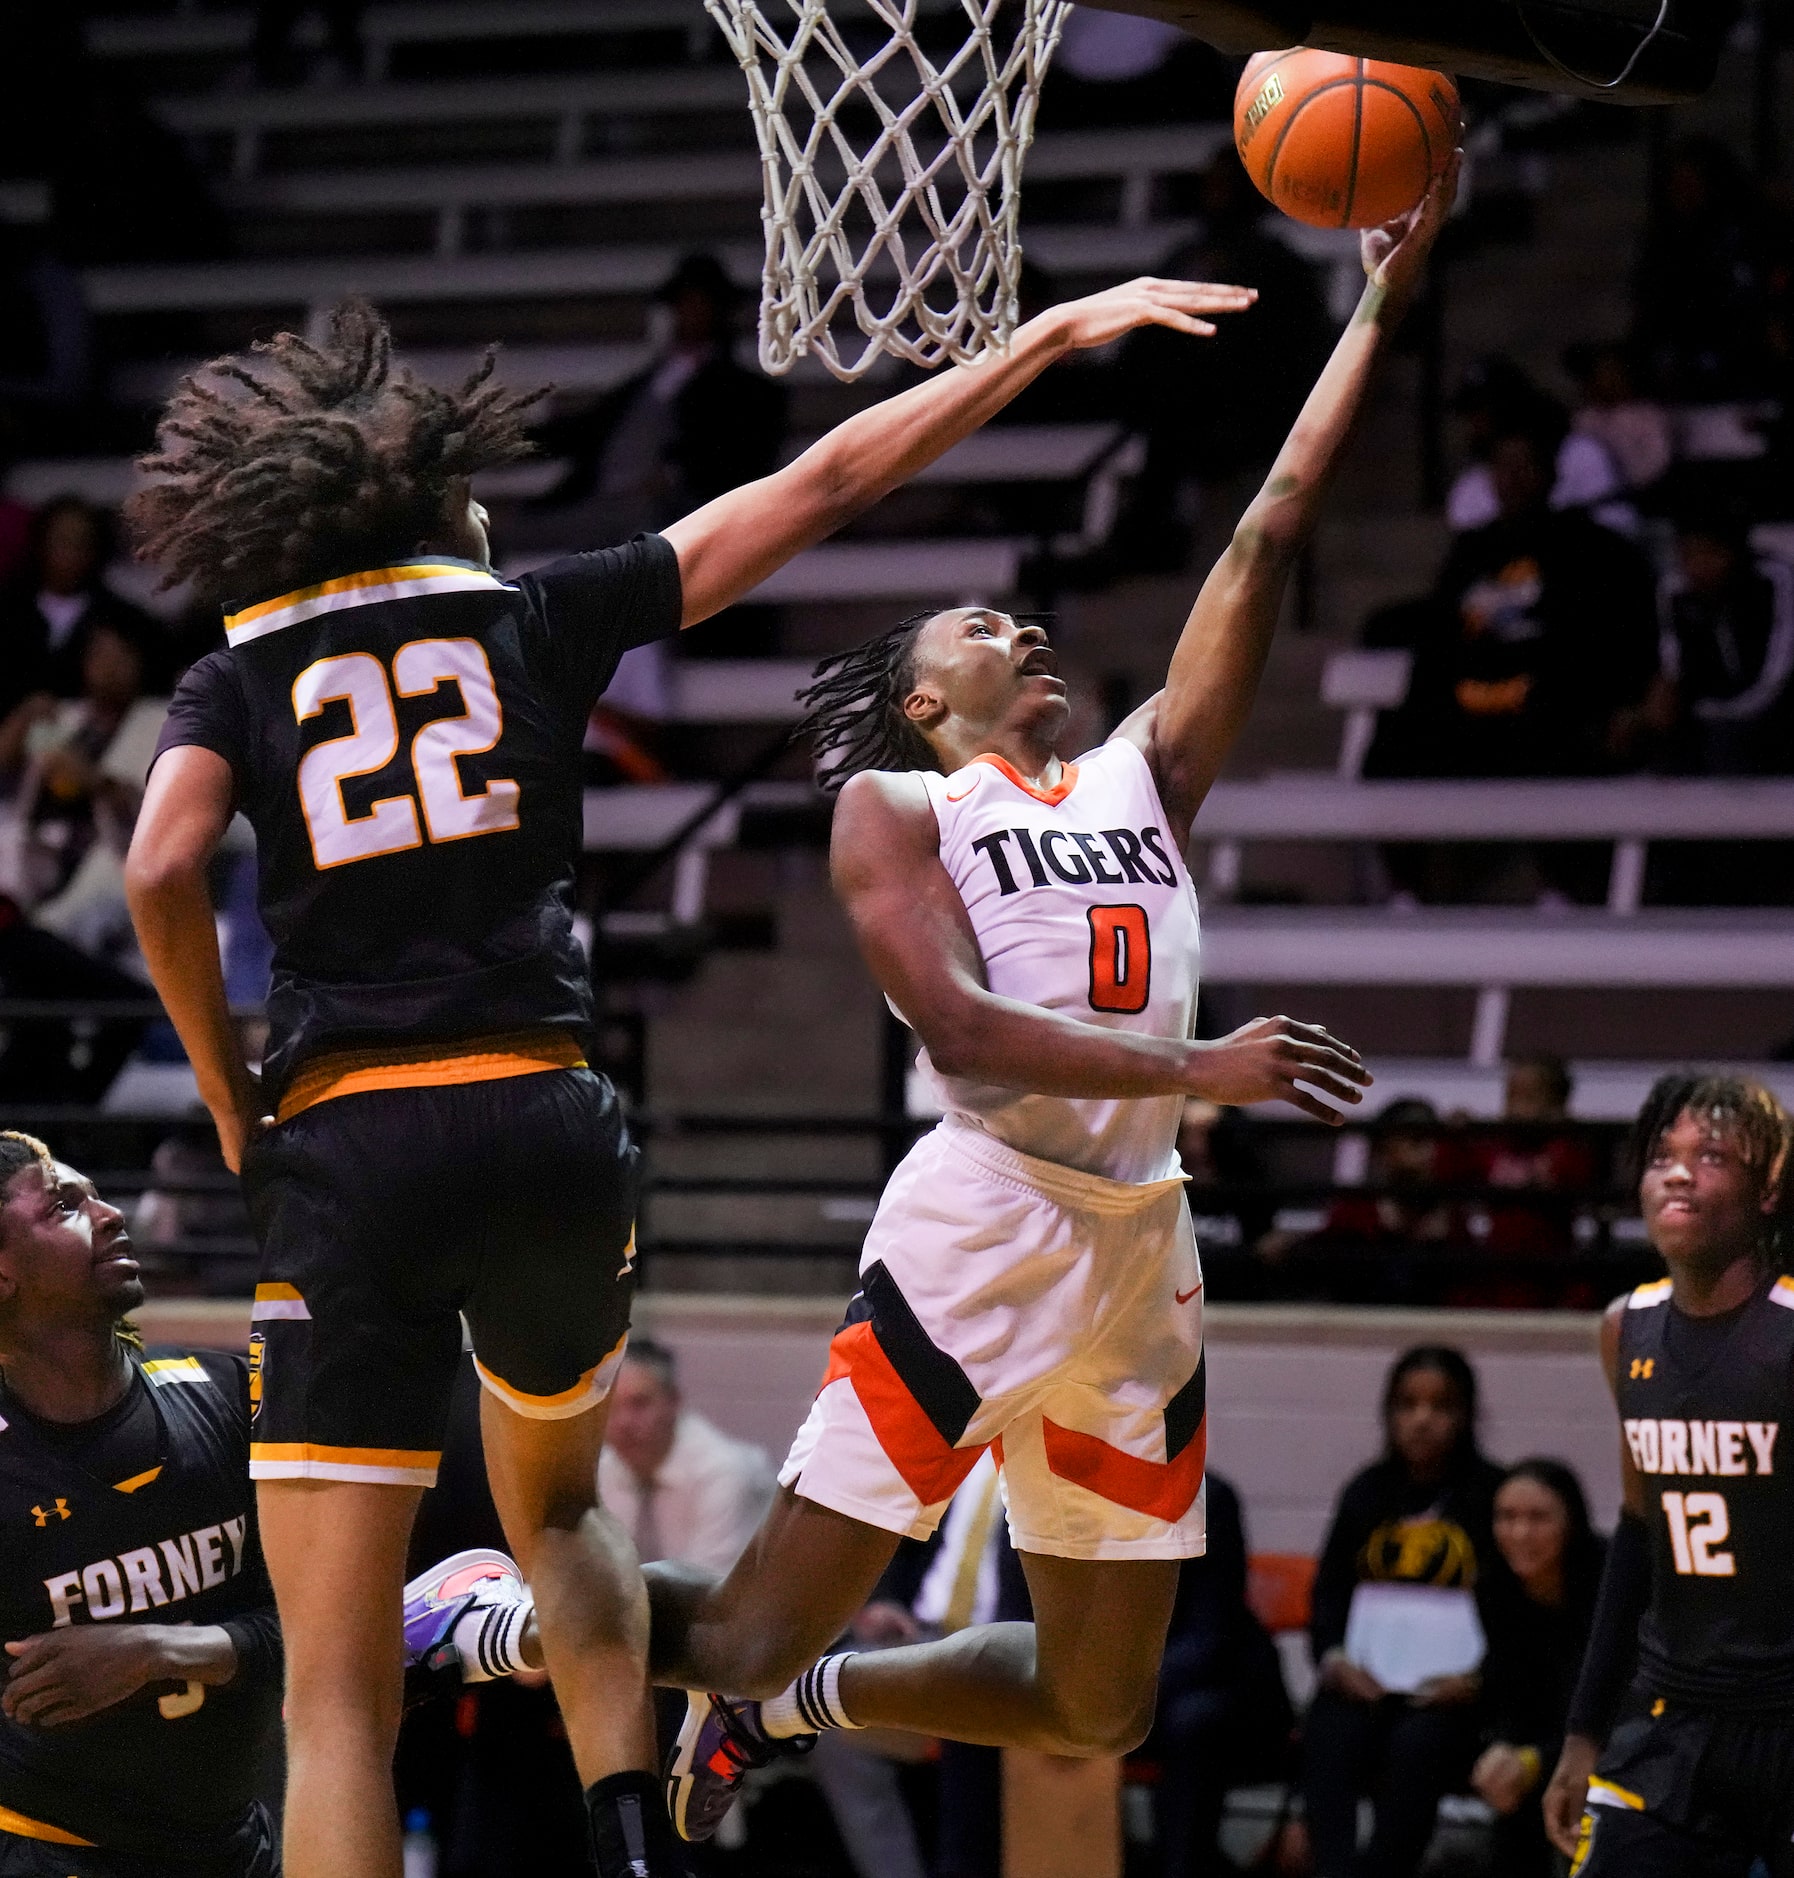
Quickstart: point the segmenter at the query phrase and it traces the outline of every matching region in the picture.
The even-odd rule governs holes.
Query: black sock
[[[593,1850],[601,1878],[685,1878],[686,1869],[667,1813],[662,1782],[657,1775],[640,1771],[628,1771],[605,1777],[584,1791]]]

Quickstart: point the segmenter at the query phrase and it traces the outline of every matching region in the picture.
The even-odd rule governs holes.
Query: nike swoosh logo
[[[1175,1302],[1181,1306],[1197,1295],[1202,1288],[1200,1283],[1187,1292],[1175,1292]]]

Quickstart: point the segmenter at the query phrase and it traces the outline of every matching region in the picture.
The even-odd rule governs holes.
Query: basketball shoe
[[[533,1605],[515,1562],[501,1552],[481,1548],[460,1552],[438,1563],[405,1586],[403,1610],[404,1657],[407,1668],[408,1692],[424,1693],[412,1687],[415,1678],[434,1685],[449,1679],[458,1684],[492,1680],[524,1667],[519,1648]]]
[[[761,1703],[751,1700],[731,1701],[717,1695],[689,1692],[687,1713],[668,1763],[666,1785],[668,1811],[679,1837],[691,1843],[712,1838],[735,1800],[746,1774],[785,1755],[806,1753],[815,1746],[815,1734],[776,1739],[766,1734],[760,1722]]]

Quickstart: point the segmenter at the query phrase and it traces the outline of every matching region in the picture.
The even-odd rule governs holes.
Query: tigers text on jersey
[[[1002,759],[985,754],[952,775],[922,774],[940,832],[940,855],[970,915],[992,993],[1096,1024],[1170,1040],[1192,1035],[1198,987],[1199,921],[1193,884],[1167,823],[1150,768],[1138,747],[1119,737],[1065,767],[1059,786],[1049,792],[1033,788]],[[1130,1184],[1158,1180],[1176,1172],[1175,1144],[1184,1098],[1075,1099],[1028,1094],[939,1075],[922,1057],[943,1108],[976,1123],[1022,1153]]]
[[[349,574],[227,614],[228,648],[198,661],[179,686],[157,751],[197,744],[224,756],[257,841],[260,909],[275,946],[264,1084],[277,1099],[300,1061],[318,1054],[560,1028],[584,1039],[591,1011],[590,974],[572,928],[573,871],[582,842],[582,743],[589,711],[627,649],[678,630],[681,607],[677,556],[662,536],[642,536],[622,547],[569,558],[507,583],[485,568],[440,557]]]
[[[158,1431],[156,1464],[142,1469],[140,1451],[112,1461],[110,1441],[74,1460],[37,1432],[30,1418],[0,1396],[0,1636],[20,1639],[73,1626],[128,1623],[232,1625],[240,1672],[223,1686],[159,1682],[84,1721],[43,1729],[0,1718],[0,1808],[116,1854],[196,1862],[256,1833],[254,1804],[280,1718],[279,1666],[244,1647],[253,1633],[272,1654],[273,1597],[257,1541],[248,1459],[248,1373],[244,1357],[208,1351],[133,1359],[136,1388],[148,1389]]]
[[[1621,1320],[1616,1396],[1626,1443],[1644,1483],[1653,1554],[1651,1600],[1640,1627],[1640,1677],[1651,1691],[1716,1708],[1794,1710],[1794,1606],[1787,1563],[1794,1554],[1794,1468],[1784,1448],[1785,1426],[1794,1416],[1794,1277],[1767,1278],[1746,1304],[1718,1319],[1692,1318],[1675,1308],[1667,1278],[1634,1290]]]

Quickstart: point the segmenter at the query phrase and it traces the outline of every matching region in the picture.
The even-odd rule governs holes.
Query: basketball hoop
[[[859,378],[885,353],[925,366],[967,361],[1007,339],[1016,324],[1021,256],[1017,228],[1022,162],[1034,132],[1038,94],[1070,5],[1064,0],[706,0],[746,75],[763,165],[765,256],[759,330],[759,360],[769,374],[784,374],[800,356],[816,356],[844,382]],[[838,342],[834,324],[850,310],[862,345]]]

